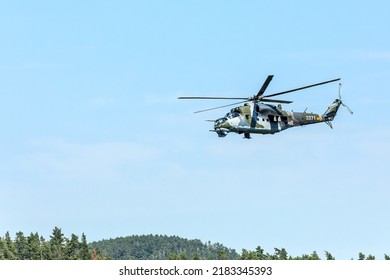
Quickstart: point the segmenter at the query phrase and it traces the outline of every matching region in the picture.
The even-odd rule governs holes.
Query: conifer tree
[[[283,249],[274,248],[275,252],[273,258],[275,260],[286,260],[288,259],[288,255],[286,249],[282,248]]]
[[[50,236],[51,238],[49,242],[49,246],[50,252],[49,258],[53,260],[63,260],[64,258],[64,250],[65,240],[64,235],[59,227],[55,227],[53,230],[52,236]]]
[[[5,244],[2,238],[0,236],[0,260],[4,260],[5,259],[4,254],[5,248]]]
[[[261,246],[257,246],[256,249],[256,253],[257,259],[262,260],[266,260],[267,258],[266,254],[264,254],[264,250]]]
[[[4,242],[5,246],[4,253],[4,258],[8,260],[14,260],[18,259],[17,254],[13,241],[11,240],[9,232],[7,231],[5,235]]]
[[[320,259],[316,251],[312,251],[314,252],[310,255],[310,260],[320,260]]]
[[[16,251],[18,258],[19,259],[23,260],[27,260],[30,259],[29,252],[30,252],[27,240],[23,233],[23,232],[20,231],[16,233],[16,237],[14,242],[15,244]]]
[[[218,260],[226,260],[228,259],[228,255],[226,251],[222,250],[218,251]]]
[[[49,242],[45,240],[45,238],[41,236],[39,240],[40,240],[40,259],[43,260],[49,260],[51,259],[50,248],[50,244]]]
[[[42,259],[42,248],[39,235],[36,232],[35,234],[31,233],[27,238],[28,247],[29,253],[28,251],[29,259],[34,260],[38,260]]]
[[[72,234],[70,239],[66,244],[65,253],[66,251],[66,259],[72,260],[76,260],[79,259],[80,245],[80,243],[78,239],[78,236],[74,234]]]
[[[325,255],[327,260],[335,260],[335,259],[332,255],[332,254],[327,251],[325,251]]]
[[[87,243],[86,236],[83,232],[81,239],[80,250],[80,259],[84,260],[88,260],[92,259],[92,253]]]
[[[242,249],[242,253],[240,259],[243,260],[257,260],[259,259],[258,256],[255,251],[245,250],[247,249]]]

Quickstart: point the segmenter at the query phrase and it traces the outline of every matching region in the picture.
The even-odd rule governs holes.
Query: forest
[[[91,248],[87,242],[86,236],[83,232],[80,239],[78,235],[73,234],[68,238],[63,235],[61,228],[55,227],[53,230],[49,240],[46,240],[37,233],[31,233],[27,236],[21,231],[17,232],[13,240],[8,232],[6,232],[4,237],[0,237],[0,260],[82,260],[105,259],[110,259],[110,258],[102,255],[98,250]]]
[[[219,243],[210,243],[212,242],[202,243],[199,239],[190,240],[176,236],[156,235],[132,235],[134,236],[123,237],[95,242],[91,242],[90,246],[95,249],[105,253],[113,259],[122,260],[126,259],[135,260],[148,260],[187,259],[239,259],[239,254],[233,249],[228,248]]]
[[[241,254],[237,253],[234,249],[230,249],[219,243],[203,242],[198,239],[190,240],[176,236],[156,235],[136,235],[108,239],[104,239],[100,241],[88,243],[86,236],[83,232],[80,239],[78,235],[72,233],[70,237],[65,237],[61,229],[55,226],[48,240],[36,233],[31,233],[27,236],[22,232],[17,232],[13,240],[7,231],[3,237],[0,237],[0,260],[104,260],[108,259],[115,260],[322,260],[335,260],[335,258],[330,252],[326,251],[320,256],[315,250],[311,253],[298,256],[292,256],[283,248],[274,248],[274,252],[270,253],[265,251],[260,245],[253,250],[242,249]],[[356,257],[350,259],[363,260],[374,260],[377,258],[371,254],[366,255],[361,252]],[[384,254],[384,260],[390,260],[390,255]]]

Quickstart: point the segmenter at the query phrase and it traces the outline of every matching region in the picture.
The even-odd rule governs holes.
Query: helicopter
[[[339,95],[327,109],[323,114],[309,113],[305,112],[296,112],[283,110],[281,104],[291,104],[293,101],[274,99],[269,98],[322,85],[333,82],[340,81],[340,78],[326,81],[268,95],[263,95],[274,76],[269,74],[265,81],[257,94],[251,97],[246,98],[238,97],[212,97],[190,96],[178,97],[178,99],[197,99],[244,100],[235,103],[193,112],[199,113],[245,103],[243,105],[233,108],[223,117],[210,121],[214,123],[214,129],[209,131],[216,132],[219,137],[223,137],[232,132],[240,134],[244,134],[244,139],[251,139],[251,134],[274,134],[285,130],[289,128],[325,122],[331,128],[333,128],[332,123],[337,113],[340,106],[343,105],[351,115],[353,113],[350,108],[341,100],[341,83],[339,83]],[[279,103],[275,106],[267,103]]]

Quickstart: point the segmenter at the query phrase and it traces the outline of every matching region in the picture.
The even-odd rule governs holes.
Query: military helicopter
[[[341,83],[339,83],[339,98],[332,103],[323,114],[310,113],[304,112],[285,111],[280,104],[289,104],[293,101],[273,99],[268,98],[314,87],[341,80],[339,78],[289,90],[267,95],[263,95],[269,84],[273,78],[273,75],[269,75],[265,81],[257,94],[252,97],[247,98],[235,97],[204,97],[196,96],[178,97],[178,99],[213,99],[244,100],[239,102],[222,106],[207,109],[194,112],[198,113],[218,109],[243,103],[243,105],[232,109],[225,116],[212,121],[214,124],[214,130],[209,131],[216,132],[219,137],[225,137],[228,133],[233,132],[240,134],[244,134],[245,139],[251,139],[251,133],[256,134],[274,134],[292,127],[302,126],[324,122],[332,128],[332,122],[335,117],[340,106],[342,105],[348,110],[350,114],[353,114],[349,107],[341,100]],[[265,103],[279,103],[277,106]]]

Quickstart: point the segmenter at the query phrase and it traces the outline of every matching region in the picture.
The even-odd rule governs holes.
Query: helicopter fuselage
[[[259,102],[248,102],[243,105],[232,109],[223,117],[216,120],[214,124],[214,131],[221,137],[226,136],[228,132],[233,132],[241,134],[244,133],[244,138],[250,138],[250,133],[263,134],[273,134],[292,127],[312,124],[327,121],[330,119],[319,114],[303,112],[284,111],[280,105],[276,106]]]

